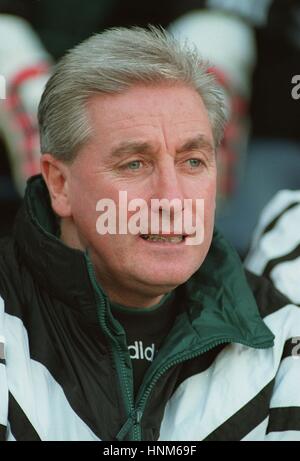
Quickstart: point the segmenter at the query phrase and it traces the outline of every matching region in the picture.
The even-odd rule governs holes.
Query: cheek
[[[211,177],[206,181],[201,183],[200,187],[196,188],[198,189],[194,191],[194,197],[199,198],[204,200],[204,213],[206,218],[214,214],[216,206],[216,177],[214,176],[215,177]]]
[[[207,210],[207,213],[211,214],[215,212],[216,204],[216,183],[215,181],[210,183],[205,191],[205,202]]]
[[[216,181],[210,181],[207,185],[203,192],[202,196],[204,200],[204,226],[207,243],[211,239],[213,232],[215,216],[216,204]]]
[[[94,233],[96,237],[96,226],[97,218],[99,214],[96,210],[96,204],[98,199],[98,195],[95,188],[90,186],[86,181],[82,181],[81,183],[76,181],[77,182],[73,182],[72,187],[70,191],[71,195],[71,207],[72,217],[78,232],[85,238],[89,240],[93,239]]]
[[[94,197],[92,195],[90,190],[83,185],[72,188],[71,201],[72,213],[73,217],[77,220],[81,218],[83,220],[90,220],[95,213],[96,213],[96,209]]]
[[[72,215],[77,217],[81,214],[87,221],[96,220],[99,214],[96,210],[96,206],[99,200],[104,199],[112,199],[116,204],[118,200],[118,193],[112,188],[110,184],[108,185],[100,178],[95,176],[91,177],[83,177],[82,175],[74,178],[70,185],[70,198],[72,211]]]

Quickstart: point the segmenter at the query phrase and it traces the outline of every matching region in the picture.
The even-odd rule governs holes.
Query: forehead
[[[110,95],[93,95],[88,102],[88,115],[93,132],[92,136],[96,139],[101,136],[103,142],[114,142],[115,138],[135,137],[140,138],[152,136],[170,136],[180,139],[200,131],[203,135],[212,140],[211,128],[207,112],[201,97],[194,89],[182,84],[159,84],[150,86],[136,85],[122,93]]]

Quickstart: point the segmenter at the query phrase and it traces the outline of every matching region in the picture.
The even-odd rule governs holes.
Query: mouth
[[[151,242],[160,242],[165,243],[178,244],[184,242],[186,237],[185,235],[172,235],[152,234],[141,234],[140,237],[145,240]]]

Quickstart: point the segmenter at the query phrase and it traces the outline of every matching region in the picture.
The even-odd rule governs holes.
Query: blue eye
[[[192,168],[196,168],[202,164],[200,163],[202,163],[200,159],[189,159],[188,162],[189,162],[189,166]]]
[[[127,166],[128,168],[132,170],[136,170],[140,168],[142,162],[139,160],[135,160],[133,161],[128,163]]]

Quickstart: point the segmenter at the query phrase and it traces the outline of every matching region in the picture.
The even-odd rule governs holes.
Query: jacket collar
[[[174,347],[192,331],[200,338],[225,336],[233,339],[242,338],[244,343],[255,346],[271,347],[273,336],[261,319],[255,300],[246,280],[244,270],[237,254],[225,240],[219,232],[215,229],[212,245],[202,266],[188,281],[177,289],[179,296],[183,297],[182,301],[186,307],[184,312],[185,328],[182,321],[178,328],[174,327]],[[66,246],[58,237],[58,225],[52,209],[47,187],[40,174],[31,178],[28,183],[23,204],[17,216],[14,229],[15,240],[22,257],[34,278],[52,297],[62,300],[71,308],[80,312],[89,322],[98,323],[96,304],[96,294],[89,276],[86,255],[81,251]]]
[[[93,323],[98,321],[95,306],[95,295],[88,274],[85,255],[82,251],[68,247],[57,237],[59,229],[56,217],[51,207],[50,198],[47,187],[41,175],[37,175],[28,180],[23,204],[17,215],[14,227],[14,235],[17,245],[28,268],[37,282],[54,298],[61,300],[74,309],[80,309],[82,313],[87,315]]]

